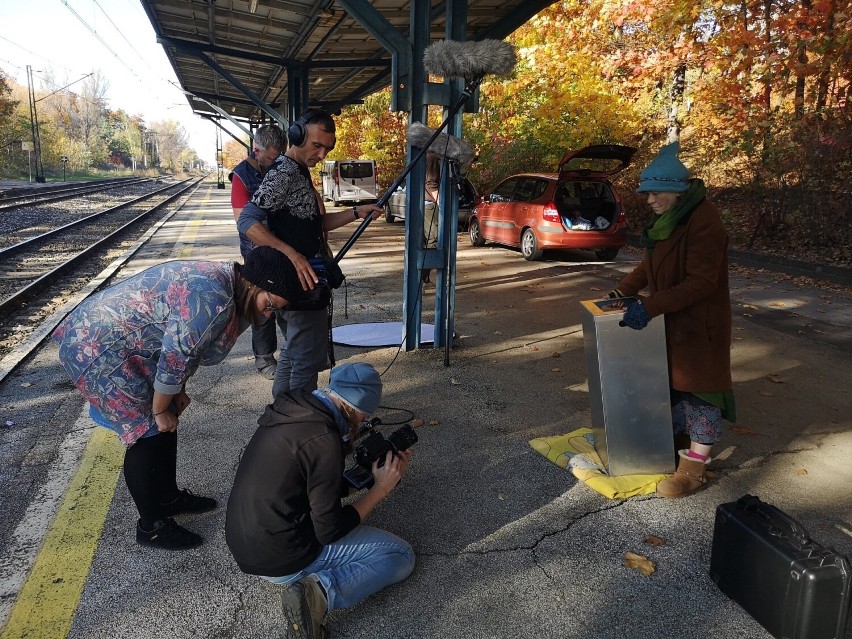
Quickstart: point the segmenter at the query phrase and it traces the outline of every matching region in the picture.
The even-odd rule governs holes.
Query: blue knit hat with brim
[[[677,158],[680,148],[679,142],[674,142],[661,148],[657,155],[647,167],[640,174],[638,192],[686,192],[689,187],[689,171]]]
[[[329,383],[326,389],[357,410],[368,415],[373,414],[379,406],[382,390],[382,383],[379,375],[372,365],[365,363],[350,363],[336,366],[331,370]]]

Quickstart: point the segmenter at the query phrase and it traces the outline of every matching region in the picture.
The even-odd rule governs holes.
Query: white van
[[[343,202],[353,202],[376,201],[378,196],[376,168],[375,161],[371,160],[327,160],[321,173],[322,181],[322,193],[325,200],[330,201],[337,205]]]

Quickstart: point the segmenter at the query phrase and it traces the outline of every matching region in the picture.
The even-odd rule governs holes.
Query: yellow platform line
[[[124,449],[115,434],[96,426],[88,442],[79,467],[70,483],[62,504],[35,560],[31,571],[15,602],[5,626],[0,634],[0,639],[62,639],[68,634],[94,558],[123,463]],[[187,259],[193,252],[193,243],[204,220],[200,217],[192,221],[184,240],[185,244],[178,252],[177,259]],[[211,197],[208,189],[202,204],[201,210]]]
[[[198,234],[199,229],[204,223],[203,212],[211,197],[211,191],[209,188],[204,195],[204,198],[199,209],[202,215],[189,222],[189,229],[182,233],[180,238],[184,245],[176,254],[176,259],[183,260],[190,258],[193,252],[194,246],[194,242]]]
[[[114,433],[99,427],[94,429],[84,452],[80,465],[71,482],[30,574],[17,599],[1,637],[5,639],[55,639],[67,636],[86,581],[114,492],[123,461],[124,449]]]

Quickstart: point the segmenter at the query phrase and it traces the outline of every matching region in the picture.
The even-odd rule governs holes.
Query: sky
[[[178,121],[188,133],[190,145],[204,161],[215,166],[216,126],[193,113],[186,99],[177,87],[177,80],[162,46],[156,42],[156,36],[147,15],[138,0],[0,0],[0,68],[20,85],[27,87],[26,66],[32,66],[36,89],[56,90],[61,87],[42,84],[43,70],[52,69],[61,86],[75,81],[97,69],[110,84],[106,97],[112,110],[121,109],[131,115],[141,115],[146,123],[167,119]],[[68,87],[68,91],[80,91],[80,83]],[[232,138],[223,132],[222,144]]]

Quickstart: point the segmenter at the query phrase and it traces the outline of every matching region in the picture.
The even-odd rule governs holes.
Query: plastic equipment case
[[[813,541],[801,525],[780,510],[751,495],[745,495],[735,502],[723,504],[717,507],[709,575],[723,592],[739,604],[777,639],[844,639],[850,603],[850,564],[845,558]]]
[[[624,306],[636,302],[635,298],[582,301],[582,321],[589,386],[589,397],[596,450],[609,475],[674,473],[675,457],[671,416],[670,391],[664,320],[662,316],[653,319],[646,328],[639,330],[618,326],[624,315]]]

